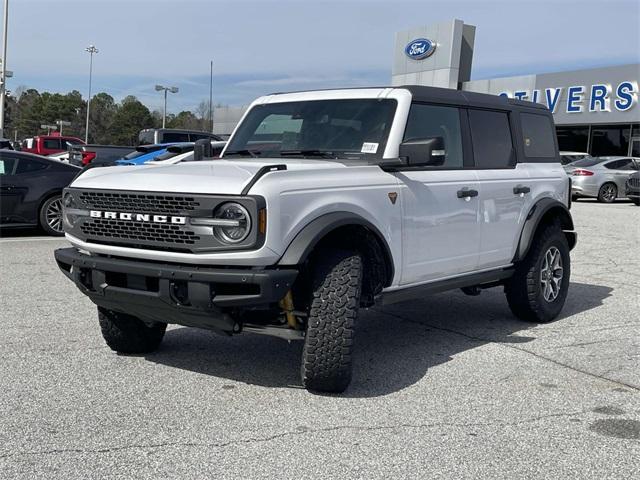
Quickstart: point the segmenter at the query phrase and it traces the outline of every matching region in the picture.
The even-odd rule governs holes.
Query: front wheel
[[[99,322],[104,340],[111,349],[119,353],[132,354],[150,353],[156,350],[160,344],[164,336],[167,325],[163,323],[156,323],[148,325],[136,317],[122,313],[98,307],[98,312]]]
[[[617,186],[613,183],[604,183],[600,188],[598,194],[598,198],[597,196],[599,202],[608,203],[612,203],[617,197]]]
[[[568,242],[559,225],[555,223],[542,228],[537,235],[526,257],[516,266],[516,270],[505,286],[505,291],[508,303],[512,313],[523,320],[540,323],[546,323],[555,319],[563,308],[568,292],[570,277],[570,259]]]
[[[56,195],[46,200],[41,207],[39,214],[39,219],[42,229],[48,234],[54,236],[60,236],[64,235],[63,227],[62,206],[62,196]]]
[[[633,202],[636,206],[640,206],[640,198],[635,198],[632,200]]]
[[[337,393],[344,392],[351,380],[353,340],[355,324],[359,307],[362,278],[362,258],[358,252],[344,250],[327,250],[316,256],[311,288],[312,292],[306,335],[302,355],[301,376],[304,387],[313,391]]]

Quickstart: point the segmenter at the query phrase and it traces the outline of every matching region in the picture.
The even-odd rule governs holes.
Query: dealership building
[[[640,80],[640,64],[634,64],[561,72],[475,80],[470,80],[476,27],[459,20],[410,29],[396,33],[391,79],[391,85],[425,85],[500,95],[542,103],[552,110],[556,126],[560,150],[590,153],[595,156],[608,155],[631,155],[640,157],[640,108],[638,104],[638,84]],[[247,107],[224,107],[215,111],[215,132],[229,134]]]

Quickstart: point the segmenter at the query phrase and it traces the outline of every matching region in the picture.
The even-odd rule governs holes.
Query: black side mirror
[[[443,164],[445,160],[444,142],[442,137],[430,137],[432,138],[414,139],[403,142],[399,147],[399,156],[405,160],[407,166],[439,166]]]
[[[194,154],[193,161],[200,161],[206,158],[213,158],[213,148],[210,139],[200,139],[195,142],[194,147]]]

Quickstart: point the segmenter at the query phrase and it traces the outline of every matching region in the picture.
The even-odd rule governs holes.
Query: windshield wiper
[[[331,159],[335,159],[340,158],[336,152],[313,149],[307,150],[283,150],[279,152],[279,156],[291,156],[314,157],[327,158]]]
[[[231,155],[248,156],[255,158],[257,158],[261,153],[261,151],[256,150],[240,149],[242,150],[237,150],[224,153],[224,157],[231,156]]]

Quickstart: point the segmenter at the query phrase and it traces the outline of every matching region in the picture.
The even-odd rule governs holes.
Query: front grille
[[[246,240],[238,245],[223,244],[214,233],[211,226],[191,224],[193,218],[212,218],[213,214],[220,205],[231,200],[243,204],[253,217],[257,216],[258,207],[256,197],[247,196],[233,197],[228,195],[185,193],[85,189],[72,187],[65,190],[65,195],[71,195],[69,208],[77,209],[85,212],[65,227],[67,233],[88,243],[182,253],[194,253],[245,249],[256,246],[259,234],[254,227]],[[264,202],[261,198],[260,208],[264,208]],[[179,222],[174,221],[174,217],[180,217]],[[125,218],[120,214],[129,214]],[[164,220],[156,216],[165,216]],[[147,218],[138,216],[144,214]]]
[[[193,245],[201,238],[196,233],[182,226],[169,224],[138,222],[109,219],[96,218],[81,225],[81,231],[86,235],[93,238],[100,237],[104,239],[144,241],[178,245]]]
[[[117,211],[174,215],[182,214],[193,211],[201,206],[200,202],[193,197],[183,196],[118,192],[82,191],[79,196],[80,201],[85,207],[98,210]]]
[[[627,180],[628,185],[634,188],[640,188],[640,177],[632,177]]]

